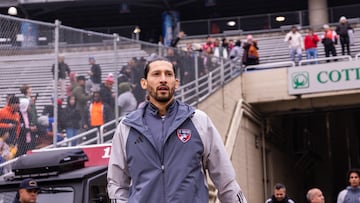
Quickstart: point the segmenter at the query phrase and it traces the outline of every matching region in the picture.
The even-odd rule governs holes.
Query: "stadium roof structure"
[[[307,1],[299,1],[295,2],[286,0],[253,0],[251,1],[239,0],[144,0],[0,0],[0,14],[7,14],[7,10],[10,6],[14,6],[18,8],[18,16],[52,23],[57,19],[61,21],[63,25],[86,29],[100,27],[108,27],[134,25],[141,27],[142,31],[152,35],[159,36],[161,29],[161,16],[163,12],[170,11],[178,11],[181,21],[236,16],[252,15],[286,11],[303,10],[307,10]],[[334,0],[327,0],[329,7],[342,5],[357,4],[359,0],[344,0],[340,1]]]

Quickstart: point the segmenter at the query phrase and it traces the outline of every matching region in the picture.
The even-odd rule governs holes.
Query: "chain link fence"
[[[86,126],[88,130],[92,126],[87,126],[87,122],[82,114],[86,112],[94,91],[99,91],[106,79],[112,85],[108,89],[112,92],[117,72],[121,65],[126,63],[132,57],[148,55],[141,50],[138,43],[118,36],[87,31],[64,26],[58,21],[53,24],[34,21],[8,16],[0,15],[0,64],[1,68],[0,81],[0,104],[2,108],[0,114],[1,149],[2,154],[1,158],[3,162],[26,153],[28,150],[42,147],[60,141],[66,137],[68,128],[79,130]],[[86,86],[91,81],[90,77],[93,64],[99,64],[101,73],[98,89],[91,89],[76,96],[79,103],[83,97],[83,110],[80,120],[72,120],[64,115],[68,104],[67,100],[76,86],[80,84],[75,80],[81,76],[86,79]],[[114,103],[110,108],[114,119],[117,108]],[[77,125],[71,125],[71,121],[75,121]],[[116,96],[110,93],[110,97],[115,98]],[[95,85],[90,83],[91,88]],[[94,62],[89,61],[90,57]]]

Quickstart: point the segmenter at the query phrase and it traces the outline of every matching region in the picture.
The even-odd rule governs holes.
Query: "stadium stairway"
[[[5,99],[7,94],[15,94],[19,96],[21,95],[19,89],[23,84],[27,84],[31,86],[34,94],[39,93],[37,104],[38,113],[40,115],[45,105],[51,104],[51,98],[53,95],[53,76],[51,70],[51,68],[55,60],[55,54],[48,54],[21,55],[9,56],[0,57],[0,105],[1,107],[5,105]],[[117,52],[118,59],[117,60],[118,65],[116,68],[115,59],[115,52],[113,51],[102,50],[94,51],[70,52],[61,53],[65,55],[65,62],[69,65],[70,69],[80,75],[87,76],[87,72],[90,70],[90,66],[88,62],[88,57],[95,57],[96,61],[102,68],[102,75],[103,81],[109,73],[115,73],[133,57],[147,57],[148,55],[145,51],[139,48],[127,48],[125,49],[119,49]],[[61,92],[59,88],[57,92]]]

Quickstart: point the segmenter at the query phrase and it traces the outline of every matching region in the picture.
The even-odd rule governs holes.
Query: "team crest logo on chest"
[[[177,131],[177,135],[180,141],[182,141],[184,143],[188,142],[190,140],[191,136],[191,130],[187,129],[178,129]]]

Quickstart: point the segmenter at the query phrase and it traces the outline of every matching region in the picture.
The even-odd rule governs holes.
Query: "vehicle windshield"
[[[40,203],[50,203],[48,202],[55,203],[65,203],[63,202],[69,203],[73,203],[74,199],[74,189],[70,187],[58,187],[54,188],[42,188],[38,195],[37,201],[35,202]],[[13,201],[16,196],[17,191],[10,191],[8,192],[1,192],[0,195],[0,203],[8,203],[13,202]]]

